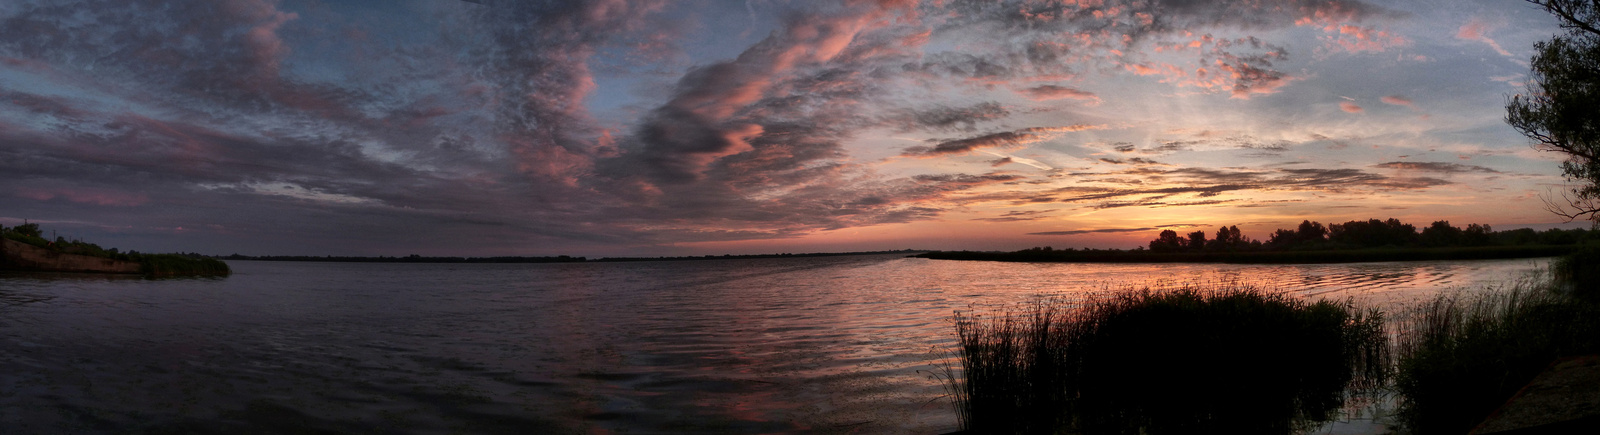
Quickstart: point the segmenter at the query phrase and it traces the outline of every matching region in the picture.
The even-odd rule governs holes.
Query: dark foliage
[[[1306,220],[1293,229],[1279,229],[1272,233],[1264,244],[1253,242],[1241,235],[1236,227],[1219,226],[1216,239],[1206,243],[1204,232],[1189,233],[1188,239],[1180,238],[1174,230],[1164,230],[1148,245],[1150,251],[1164,253],[1186,252],[1289,251],[1425,247],[1435,248],[1532,245],[1567,245],[1594,238],[1589,231],[1551,229],[1540,233],[1530,229],[1520,229],[1507,232],[1494,232],[1489,225],[1470,224],[1464,229],[1453,226],[1447,221],[1437,221],[1418,232],[1415,226],[1392,218],[1385,220],[1352,221],[1325,226],[1319,222]]]
[[[1459,228],[1450,225],[1448,221],[1435,221],[1428,227],[1422,230],[1420,238],[1423,245],[1433,247],[1439,247],[1458,246],[1462,244],[1463,238],[1463,231]]]
[[[142,274],[152,277],[195,276],[226,276],[232,273],[226,263],[194,253],[162,254],[146,254],[136,251],[120,252],[117,248],[105,249],[96,244],[58,237],[53,242],[42,238],[42,232],[37,224],[25,224],[7,228],[0,225],[0,237],[13,240],[62,253],[135,262],[140,264]]]
[[[1366,221],[1351,221],[1341,224],[1332,224],[1329,229],[1329,240],[1337,244],[1370,248],[1389,246],[1411,246],[1417,244],[1419,236],[1413,225],[1403,223],[1396,219],[1392,218],[1386,220],[1370,219]]]
[[[177,254],[140,254],[134,256],[135,260],[141,264],[141,272],[148,276],[157,277],[190,276],[226,276],[232,273],[230,269],[223,261],[210,258]]]
[[[1405,314],[1399,323],[1396,353],[1398,362],[1394,388],[1400,399],[1397,420],[1412,434],[1465,434],[1558,358],[1600,352],[1600,310],[1593,303],[1570,298],[1541,283],[1525,283],[1508,292],[1465,298],[1448,293]]]
[[[1164,230],[1159,233],[1157,238],[1149,243],[1149,250],[1156,252],[1179,252],[1185,249],[1185,241],[1179,237],[1176,231],[1170,230]]]
[[[1592,0],[1529,0],[1557,16],[1566,33],[1535,44],[1536,53],[1531,61],[1527,92],[1510,97],[1506,107],[1508,124],[1534,141],[1536,149],[1564,154],[1568,159],[1561,166],[1567,179],[1575,183],[1562,202],[1547,200],[1548,210],[1571,219],[1600,219],[1600,120],[1600,63],[1600,3]]]
[[[1348,303],[1308,302],[1292,296],[1247,288],[1200,289],[1189,287],[1168,291],[1134,291],[1076,306],[1061,300],[1039,301],[1017,312],[999,313],[993,318],[957,313],[957,330],[961,345],[962,374],[950,378],[964,428],[976,433],[1291,433],[1334,418],[1347,398],[1369,392],[1384,383],[1389,353],[1380,315],[1357,309]]]

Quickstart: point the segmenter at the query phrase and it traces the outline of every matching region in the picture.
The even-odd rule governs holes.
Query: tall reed
[[[1395,417],[1411,434],[1467,433],[1559,357],[1600,352],[1600,310],[1591,302],[1558,292],[1560,283],[1539,279],[1524,279],[1508,288],[1472,296],[1444,295],[1406,311],[1396,324],[1395,352],[1398,358],[1394,389],[1400,399]]]
[[[1379,313],[1357,309],[1352,302],[1308,302],[1294,296],[1236,284],[1154,290],[1148,288],[1075,303],[1061,298],[1044,299],[989,315],[962,313],[956,315],[961,371],[947,377],[963,428],[976,433],[1291,433],[1333,418],[1348,397],[1369,393],[1385,382],[1389,360],[1387,337]]]

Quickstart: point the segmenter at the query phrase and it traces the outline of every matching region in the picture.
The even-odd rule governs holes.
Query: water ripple
[[[1041,264],[931,261],[890,256],[814,258],[544,265],[429,265],[231,262],[236,275],[222,280],[112,280],[79,276],[0,275],[0,424],[11,433],[237,432],[532,433],[594,432],[944,433],[956,427],[942,388],[929,374],[934,362],[947,362],[953,341],[953,311],[1004,307],[1048,294],[1080,299],[1132,287],[1228,282],[1247,283],[1312,297],[1355,298],[1379,305],[1417,300],[1441,291],[1471,291],[1547,264],[1530,260],[1284,266]]]

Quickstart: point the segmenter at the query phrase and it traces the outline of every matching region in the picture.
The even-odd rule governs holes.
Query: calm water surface
[[[518,433],[798,432],[939,433],[955,430],[956,420],[929,368],[953,342],[952,311],[1011,304],[1049,293],[1081,295],[1155,282],[1241,282],[1291,290],[1308,297],[1355,297],[1369,304],[1395,306],[1443,292],[1469,292],[1513,281],[1548,264],[1548,259],[1276,266],[1207,265],[1042,264],[941,261],[882,256],[621,263],[486,265],[229,262],[236,274],[226,279],[147,280],[65,275],[0,275],[0,425],[8,433]]]

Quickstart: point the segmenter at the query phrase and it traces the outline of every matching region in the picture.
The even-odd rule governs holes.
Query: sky
[[[640,256],[923,249],[1017,250],[1034,246],[1128,248],[1143,245],[1163,229],[1213,231],[1234,224],[1255,239],[1307,219],[1328,223],[1392,217],[1421,226],[1436,220],[1513,228],[1562,222],[1543,205],[1565,188],[1557,154],[1537,151],[1502,119],[1508,96],[1524,91],[1533,44],[1560,32],[1555,19],[1535,6],[1515,0],[906,0],[786,1],[236,0],[16,0],[0,2],[0,226],[34,222],[63,235],[126,249],[257,255],[541,255]]]

